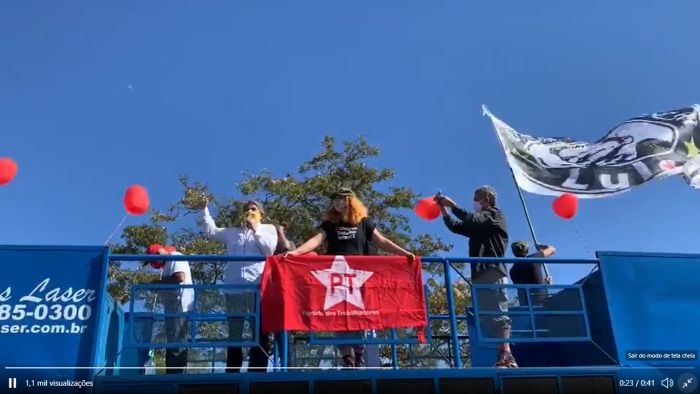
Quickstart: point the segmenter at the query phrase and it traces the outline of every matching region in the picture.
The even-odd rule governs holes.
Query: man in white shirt
[[[200,221],[203,232],[208,237],[224,243],[226,247],[226,255],[239,255],[269,256],[274,254],[278,242],[277,230],[273,225],[261,223],[264,212],[262,204],[256,201],[248,201],[244,207],[243,225],[239,227],[227,228],[218,228],[209,212],[208,205],[204,207]],[[228,262],[224,273],[224,283],[228,285],[259,285],[265,264],[265,260],[261,261]],[[254,300],[253,293],[226,289],[227,313],[243,313],[252,312],[254,307]],[[250,349],[249,371],[265,372],[268,364],[268,353],[270,349],[270,343],[268,334],[259,332],[260,346]],[[227,354],[227,372],[239,372],[243,360],[241,347],[229,347]],[[244,318],[229,318],[229,341],[241,341],[244,328]]]
[[[193,285],[190,267],[188,261],[149,261],[151,266],[158,269],[162,269],[161,279],[155,281],[152,283]],[[166,313],[179,313],[192,311],[194,302],[194,288],[188,288],[159,290],[158,295]],[[183,317],[170,317],[165,319],[165,330],[167,341],[173,343],[186,342],[188,330],[187,318]],[[186,347],[181,348],[166,348],[166,374],[183,373],[187,366],[187,360],[188,352]],[[182,255],[171,246],[164,247],[157,244],[153,244],[148,247],[147,254],[174,255]]]

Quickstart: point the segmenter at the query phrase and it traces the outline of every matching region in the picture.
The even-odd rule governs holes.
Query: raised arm
[[[276,226],[277,235],[278,239],[277,242],[277,246],[275,249],[275,254],[281,254],[288,251],[295,249],[295,245],[287,239],[285,233],[285,228],[286,226],[283,222],[283,224]]]
[[[480,227],[490,222],[490,219],[485,212],[477,212],[469,211],[458,206],[454,206],[451,210],[454,215],[461,221],[461,227],[467,231],[472,232],[476,231]]]
[[[531,257],[545,258],[554,255],[556,252],[556,248],[550,245],[546,245],[540,244],[542,245],[537,245],[537,247],[538,251],[532,254]]]
[[[408,258],[409,262],[412,262],[416,257],[411,253],[397,245],[393,242],[385,237],[375,228],[372,237],[372,241],[381,249],[391,254],[400,256],[404,256]]]
[[[444,222],[447,228],[452,232],[458,234],[467,236],[471,236],[472,232],[471,232],[469,227],[465,226],[464,222],[453,218],[450,214],[445,206],[440,206]]]
[[[491,222],[491,219],[487,213],[482,211],[476,212],[467,210],[460,207],[450,198],[443,195],[435,196],[435,201],[439,204],[443,217],[445,223],[449,230],[455,233],[471,237],[471,235],[477,232],[485,225]],[[458,220],[452,218],[447,209],[451,209],[452,213],[456,216]]]
[[[556,250],[554,246],[541,244],[537,246],[538,251],[530,255],[529,257],[533,257],[544,258],[549,257],[555,254]],[[538,269],[536,272],[536,279],[538,283],[542,283],[553,284],[553,278],[550,276],[546,276],[543,278],[541,277],[545,274]],[[543,266],[544,268],[544,264],[540,264]]]
[[[223,242],[225,241],[223,232],[228,229],[222,228],[217,227],[214,220],[210,214],[208,207],[206,204],[198,221],[199,225],[206,237],[217,240]]]
[[[322,230],[321,231],[301,245],[295,249],[286,253],[285,255],[289,255],[293,256],[302,255],[312,251],[316,249],[323,244],[326,238],[326,233]]]

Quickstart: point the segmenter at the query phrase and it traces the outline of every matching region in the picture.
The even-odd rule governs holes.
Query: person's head
[[[520,241],[514,242],[511,246],[513,254],[516,257],[527,257],[529,253],[529,246],[527,242],[522,240]]]
[[[357,224],[368,215],[367,209],[361,201],[357,198],[355,194],[351,189],[343,187],[331,196],[331,205],[323,216],[323,220],[335,223],[343,222],[351,224]]]
[[[251,200],[247,201],[243,208],[243,214],[244,220],[252,217],[254,221],[260,223],[265,213],[263,205],[257,201]]]
[[[475,190],[474,195],[474,207],[476,211],[479,211],[487,208],[496,206],[496,191],[492,187],[488,186],[483,186]]]
[[[161,251],[165,249],[162,245],[158,244],[152,244],[147,247],[146,254],[149,255],[154,255],[161,254]],[[159,269],[165,265],[164,261],[156,260],[149,261],[144,261],[143,263],[144,267],[149,265],[154,268]]]

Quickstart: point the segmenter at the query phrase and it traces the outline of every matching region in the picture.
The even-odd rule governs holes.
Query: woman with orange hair
[[[413,261],[415,256],[382,235],[376,228],[373,222],[368,216],[368,210],[350,188],[342,188],[333,195],[331,205],[322,218],[322,222],[319,233],[294,250],[288,252],[287,254],[292,256],[301,255],[313,251],[327,241],[326,255],[367,255],[371,247],[370,242],[386,252],[394,255],[405,256],[409,262]],[[343,363],[345,367],[365,367],[364,353],[365,345],[347,345],[338,347],[343,355]],[[341,337],[347,337],[347,333],[343,333]]]

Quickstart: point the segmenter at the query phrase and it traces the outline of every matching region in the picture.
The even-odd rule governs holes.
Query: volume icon
[[[662,388],[663,386],[665,389],[669,389],[673,387],[674,383],[674,380],[672,379],[666,378],[661,381]]]

